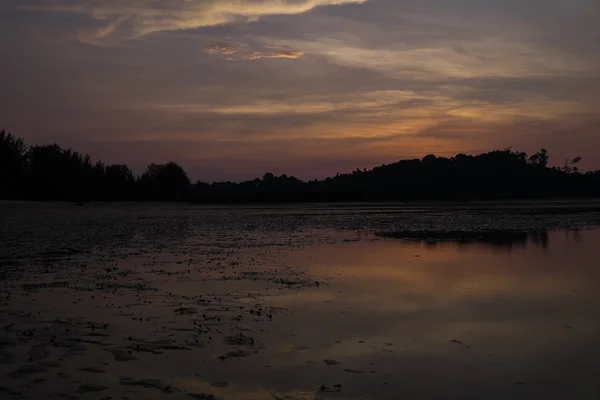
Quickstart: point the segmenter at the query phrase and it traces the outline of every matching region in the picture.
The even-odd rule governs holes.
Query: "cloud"
[[[208,54],[215,55],[217,54],[222,55],[233,55],[238,51],[237,46],[235,43],[224,40],[217,40],[206,44],[204,48],[204,52]]]
[[[115,44],[112,37],[119,29],[124,21],[122,17],[96,28],[81,28],[77,30],[76,39],[81,43],[97,46],[102,46],[113,45]]]
[[[288,46],[266,46],[264,51],[260,51],[254,52],[248,56],[244,58],[248,60],[265,59],[272,59],[281,58],[294,59],[299,58],[305,55],[303,51],[292,48]]]
[[[458,46],[444,46],[434,43],[428,45],[402,46],[392,46],[381,49],[368,48],[346,41],[323,38],[316,40],[281,40],[281,45],[299,46],[309,53],[323,56],[335,63],[343,66],[368,68],[393,78],[405,78],[425,80],[440,79],[456,79],[490,77],[502,77],[506,78],[552,76],[560,75],[577,76],[597,74],[594,61],[586,59],[567,60],[562,55],[545,51],[539,48],[516,42],[508,42],[496,40],[482,40],[475,38]]]
[[[204,46],[204,52],[211,55],[217,55],[226,56],[226,60],[247,60],[270,59],[296,59],[304,56],[304,52],[289,46],[265,45],[260,45],[258,50],[253,48],[247,44],[232,41],[228,39],[211,41]]]
[[[308,164],[328,164],[319,174],[392,161],[402,156],[480,151],[510,146],[530,152],[544,145],[559,159],[581,154],[591,167],[600,167],[600,158],[592,152],[600,142],[597,119],[600,101],[600,27],[597,23],[597,0],[421,0],[9,0],[9,13],[0,13],[6,40],[0,42],[0,57],[14,61],[0,65],[0,85],[12,94],[0,102],[0,117],[7,128],[27,137],[30,143],[57,142],[86,151],[106,143],[96,154],[99,159],[122,153],[121,162],[150,161],[168,147],[175,158],[188,154],[196,170],[228,168],[227,157],[237,159],[240,171],[251,162],[303,175]],[[148,155],[135,149],[117,150],[122,141],[146,143]],[[159,31],[178,31],[163,34],[147,35]]]
[[[116,21],[125,22],[132,27],[131,37],[140,37],[154,32],[183,30],[217,26],[227,24],[252,22],[269,15],[291,15],[305,13],[318,7],[348,4],[362,4],[368,0],[255,0],[251,1],[233,0],[71,0],[35,0],[24,5],[20,9],[84,15],[95,20],[105,22],[110,33],[117,34],[114,25]],[[99,30],[99,38],[105,34],[107,30]]]

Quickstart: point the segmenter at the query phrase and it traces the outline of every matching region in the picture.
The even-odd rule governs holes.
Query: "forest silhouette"
[[[550,155],[544,148],[532,155],[507,149],[476,155],[459,154],[450,158],[429,155],[421,159],[402,160],[391,164],[346,173],[320,180],[302,181],[292,176],[267,173],[261,178],[242,182],[191,182],[185,170],[175,162],[148,165],[144,173],[136,177],[127,165],[106,165],[100,161],[93,162],[89,156],[70,149],[64,149],[55,144],[27,146],[24,140],[3,130],[0,134],[0,199],[48,201],[69,201],[81,204],[90,201],[184,201],[214,203],[240,202],[305,202],[328,201],[446,201],[571,198],[600,197],[600,171],[580,172],[577,166],[582,157],[564,161],[563,167],[549,166]]]

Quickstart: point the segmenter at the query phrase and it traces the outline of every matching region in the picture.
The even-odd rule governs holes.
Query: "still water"
[[[569,211],[572,206],[527,204],[442,207],[370,206],[364,205],[258,208],[207,208],[136,205],[94,205],[78,208],[61,205],[2,204],[0,262],[2,331],[0,335],[0,398],[179,399],[303,400],[308,399],[600,399],[600,318],[599,217],[595,205],[583,205],[584,210]]]

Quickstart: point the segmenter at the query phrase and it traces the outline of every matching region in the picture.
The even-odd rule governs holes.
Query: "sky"
[[[582,168],[600,169],[600,0],[0,0],[0,127],[25,138],[28,144],[58,143],[111,163],[126,163],[140,174],[149,162],[179,162],[192,178],[208,181],[250,179],[268,172],[313,179],[429,154],[448,156],[507,148],[532,153],[545,146],[554,164],[562,164],[565,157],[583,156]]]

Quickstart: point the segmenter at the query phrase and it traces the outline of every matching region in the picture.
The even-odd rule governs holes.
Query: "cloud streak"
[[[305,54],[303,51],[295,49],[289,46],[277,46],[272,45],[268,46],[265,46],[265,49],[261,51],[256,51],[243,58],[248,60],[267,59],[276,59],[280,58],[287,59],[296,59],[304,56]]]
[[[204,52],[208,54],[215,55],[224,55],[228,56],[237,53],[240,46],[246,46],[243,44],[238,44],[231,42],[227,40],[215,40],[217,41],[212,41],[204,46]]]
[[[204,52],[211,55],[224,56],[226,60],[232,61],[237,60],[281,59],[296,59],[304,56],[304,52],[300,50],[292,48],[291,46],[263,45],[258,46],[258,50],[247,44],[232,41],[228,39],[210,41],[204,47]]]
[[[20,7],[25,10],[75,14],[87,16],[98,21],[106,22],[106,28],[98,31],[98,38],[105,37],[107,31],[114,34],[120,31],[117,27],[131,26],[131,37],[139,37],[156,32],[194,29],[236,23],[254,22],[266,16],[275,15],[292,15],[305,13],[318,7],[365,3],[368,0],[255,0],[249,1],[239,0],[76,0],[35,0]]]

